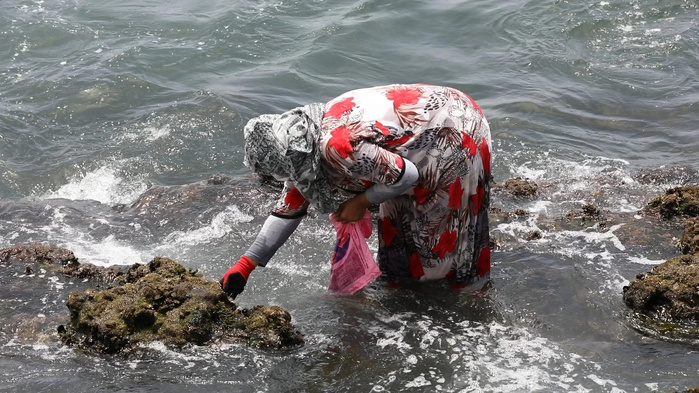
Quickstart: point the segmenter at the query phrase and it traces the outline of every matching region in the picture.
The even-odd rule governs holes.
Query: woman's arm
[[[334,214],[337,220],[344,223],[359,221],[364,215],[365,210],[373,204],[379,204],[401,194],[414,186],[418,179],[419,174],[415,165],[407,159],[403,159],[403,171],[398,180],[391,184],[376,183],[369,188],[363,193],[356,196],[341,204],[337,211]]]
[[[240,259],[222,276],[220,283],[224,292],[233,298],[242,293],[251,272],[258,266],[265,266],[275,253],[287,240],[296,229],[306,213],[308,203],[292,184],[286,183],[280,199],[270,215],[265,222],[252,244]]]
[[[266,220],[257,236],[244,255],[254,261],[256,265],[264,267],[276,252],[287,240],[295,230],[303,218],[303,216],[292,218],[282,218],[271,214]]]

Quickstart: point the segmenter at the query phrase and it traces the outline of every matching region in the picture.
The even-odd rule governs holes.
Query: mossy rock
[[[160,341],[173,348],[188,345],[204,345],[215,342],[238,343],[260,348],[285,349],[303,344],[303,337],[291,323],[291,315],[285,310],[276,306],[256,306],[250,309],[238,309],[221,289],[218,281],[212,281],[168,258],[157,257],[147,264],[120,265],[104,267],[80,263],[72,251],[58,246],[39,243],[23,243],[0,249],[0,265],[12,268],[5,271],[29,275],[39,271],[49,271],[56,277],[80,278],[80,290],[69,293],[66,303],[69,313],[57,321],[59,336],[64,343],[86,352],[112,354],[134,350],[149,342]],[[18,293],[26,288],[18,288]],[[33,293],[29,290],[27,296]]]
[[[635,280],[623,289],[623,298],[627,306],[636,311],[652,318],[656,321],[679,324],[685,326],[699,326],[699,254],[678,256],[654,267],[651,272],[638,274]]]
[[[125,272],[116,276],[108,288],[101,290],[90,289],[82,292],[71,292],[66,304],[70,312],[70,324],[59,327],[59,333],[64,343],[88,352],[111,354],[130,351],[144,343],[159,341],[170,347],[181,347],[188,344],[203,345],[213,342],[227,342],[244,343],[255,347],[283,349],[303,344],[303,337],[293,326],[288,312],[279,307],[271,306],[257,306],[251,310],[238,310],[221,289],[218,282],[207,280],[200,275],[167,258],[157,257],[149,263],[133,265]]]
[[[496,185],[496,188],[501,188],[505,190],[515,197],[528,197],[532,196],[536,194],[539,186],[535,183],[518,177],[516,178],[507,179],[504,184],[500,185]]]
[[[45,266],[49,270],[61,270],[70,271],[78,267],[80,264],[72,251],[53,245],[48,245],[41,243],[23,243],[0,249],[0,263],[6,264],[13,263],[24,263],[29,262]]]
[[[699,216],[699,185],[689,185],[668,189],[665,194],[654,198],[646,207],[646,211],[655,212],[659,213],[663,218],[670,219],[674,217],[695,217]]]
[[[684,254],[699,254],[699,217],[696,217],[685,220],[684,229],[680,240],[679,245],[681,249]]]

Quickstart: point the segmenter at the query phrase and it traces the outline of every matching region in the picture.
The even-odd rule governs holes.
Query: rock
[[[525,239],[528,241],[538,240],[542,238],[543,236],[541,232],[537,230],[536,230],[529,232],[525,237]]]
[[[686,390],[684,390],[680,392],[676,391],[668,392],[669,393],[699,393],[699,387],[695,388],[691,388]]]
[[[645,185],[652,184],[666,184],[670,183],[677,184],[685,184],[692,183],[697,181],[697,172],[691,168],[671,166],[672,167],[663,167],[659,168],[643,169],[634,175],[633,178],[640,183]]]
[[[489,209],[489,213],[494,216],[497,216],[503,218],[513,218],[526,217],[530,215],[530,212],[524,209],[519,208],[512,211],[506,211],[498,207],[491,206]]]
[[[627,306],[640,313],[648,316],[657,321],[695,326],[699,323],[699,254],[681,256],[670,259],[661,264],[654,266],[651,272],[638,274],[635,279],[627,286],[623,288],[623,299]]]
[[[133,350],[140,344],[158,340],[171,347],[180,347],[188,344],[203,345],[213,342],[241,342],[255,347],[283,349],[303,344],[303,338],[291,324],[291,316],[283,308],[272,306],[257,306],[249,310],[238,310],[221,289],[218,282],[207,280],[197,273],[189,270],[167,258],[157,257],[145,265],[135,264],[126,272],[115,277],[112,285],[106,290],[91,290],[71,293],[66,304],[70,312],[70,323],[58,329],[63,341],[85,351],[110,354]]]
[[[44,329],[46,322],[53,322],[51,329],[59,335],[62,342],[89,353],[113,354],[130,352],[149,342],[160,341],[173,348],[189,345],[205,345],[216,342],[239,343],[261,348],[284,349],[301,345],[304,339],[291,323],[291,315],[285,310],[276,306],[256,306],[250,309],[238,309],[222,291],[218,282],[207,280],[200,274],[185,267],[168,258],[157,257],[147,264],[122,265],[105,267],[79,263],[72,251],[57,246],[38,243],[26,243],[0,249],[0,264],[8,275],[2,277],[3,288],[21,299],[35,295],[37,288],[28,285],[46,286],[45,281],[32,282],[40,278],[17,280],[16,274],[33,275],[35,271],[50,272],[52,279],[65,277],[80,289],[69,292],[66,304],[69,313],[61,313],[41,318],[13,327],[21,337],[34,335],[36,340],[44,340],[48,332]]]
[[[598,219],[602,215],[600,210],[595,205],[591,204],[587,204],[582,206],[581,211],[572,211],[567,214],[566,217],[571,218]]]
[[[527,181],[517,177],[505,181],[504,185],[497,186],[504,189],[514,196],[519,197],[532,196],[536,194],[538,187],[535,183]]]
[[[77,267],[79,263],[73,252],[69,250],[53,245],[47,245],[40,243],[25,243],[6,248],[0,250],[0,263],[8,264],[15,262],[32,262],[46,265],[54,269],[64,269],[68,271]],[[27,264],[26,269],[27,274],[31,274],[34,269]]]
[[[232,178],[221,175],[214,175],[209,180],[178,186],[153,186],[140,195],[135,201],[128,205],[115,205],[112,209],[126,215],[138,217],[142,226],[146,228],[158,228],[164,225],[179,228],[189,228],[192,222],[188,217],[197,216],[204,220],[211,219],[215,214],[219,213],[222,206],[233,204],[246,211],[256,208],[267,209],[265,203],[276,198],[281,190],[275,186],[265,183],[256,178]]]
[[[130,280],[129,276],[136,271],[129,266],[119,265],[108,267],[99,267],[89,263],[81,264],[72,251],[55,245],[39,243],[21,243],[0,250],[0,264],[25,263],[25,275],[32,274],[40,268],[63,275],[92,280],[93,284],[108,283],[116,283],[120,280]]]
[[[684,254],[699,254],[699,217],[696,217],[685,220],[684,229],[681,238],[679,242],[679,246]]]
[[[581,219],[581,225],[587,225],[587,223],[591,221],[597,223],[601,229],[607,226],[607,218],[604,216],[599,208],[592,204],[586,204],[582,206],[581,211],[571,211],[566,214],[566,218],[570,220],[573,219]]]
[[[656,212],[665,219],[669,219],[680,216],[691,217],[699,216],[699,185],[691,185],[668,189],[665,194],[655,198],[646,206],[645,210],[651,212]]]
[[[220,174],[216,174],[211,177],[211,178],[207,180],[207,184],[212,185],[223,185],[230,182],[232,178],[228,176]]]

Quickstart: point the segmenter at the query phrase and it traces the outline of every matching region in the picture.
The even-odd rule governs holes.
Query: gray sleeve
[[[286,241],[296,229],[304,216],[293,218],[284,218],[271,215],[266,220],[256,238],[248,249],[244,255],[253,260],[260,266],[264,267],[276,252]]]
[[[403,159],[404,165],[404,171],[401,177],[397,181],[390,185],[379,183],[377,183],[367,189],[366,196],[368,201],[373,204],[378,204],[401,194],[405,191],[414,186],[418,179],[419,174],[415,165],[410,161],[406,159]]]

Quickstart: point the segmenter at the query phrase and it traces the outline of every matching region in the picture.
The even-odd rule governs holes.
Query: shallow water
[[[699,99],[699,9],[695,0],[637,0],[586,2],[551,0],[401,2],[316,0],[303,2],[193,1],[3,0],[0,11],[0,129],[0,247],[26,241],[52,242],[73,250],[81,261],[105,265],[147,262],[157,255],[167,256],[216,280],[251,242],[274,201],[274,191],[260,185],[242,164],[242,125],[256,114],[281,111],[313,101],[325,101],[353,88],[399,82],[445,84],[464,90],[480,103],[493,129],[495,181],[520,176],[538,182],[540,193],[533,199],[515,199],[502,192],[493,193],[493,205],[508,210],[524,208],[533,213],[522,219],[492,218],[492,236],[501,246],[493,255],[492,288],[484,295],[453,292],[440,283],[400,289],[372,286],[355,296],[340,298],[326,294],[334,231],[324,216],[313,212],[266,269],[255,271],[240,305],[276,304],[288,309],[308,341],[304,347],[288,352],[267,352],[234,345],[171,351],[156,344],[146,353],[130,358],[85,356],[59,345],[53,330],[65,316],[64,296],[79,285],[39,272],[30,277],[1,274],[0,305],[0,390],[21,392],[62,391],[272,391],[655,392],[699,386],[699,342],[660,336],[646,330],[622,303],[622,288],[637,274],[678,253],[672,241],[681,231],[679,223],[658,223],[636,212],[667,187],[697,182]],[[563,218],[586,203],[594,203],[609,217],[607,229]],[[225,188],[203,186],[216,173],[233,178]],[[149,203],[127,207],[154,190],[163,191]],[[41,291],[28,294],[23,280],[31,280]],[[537,229],[543,236],[528,242],[522,238]]]

